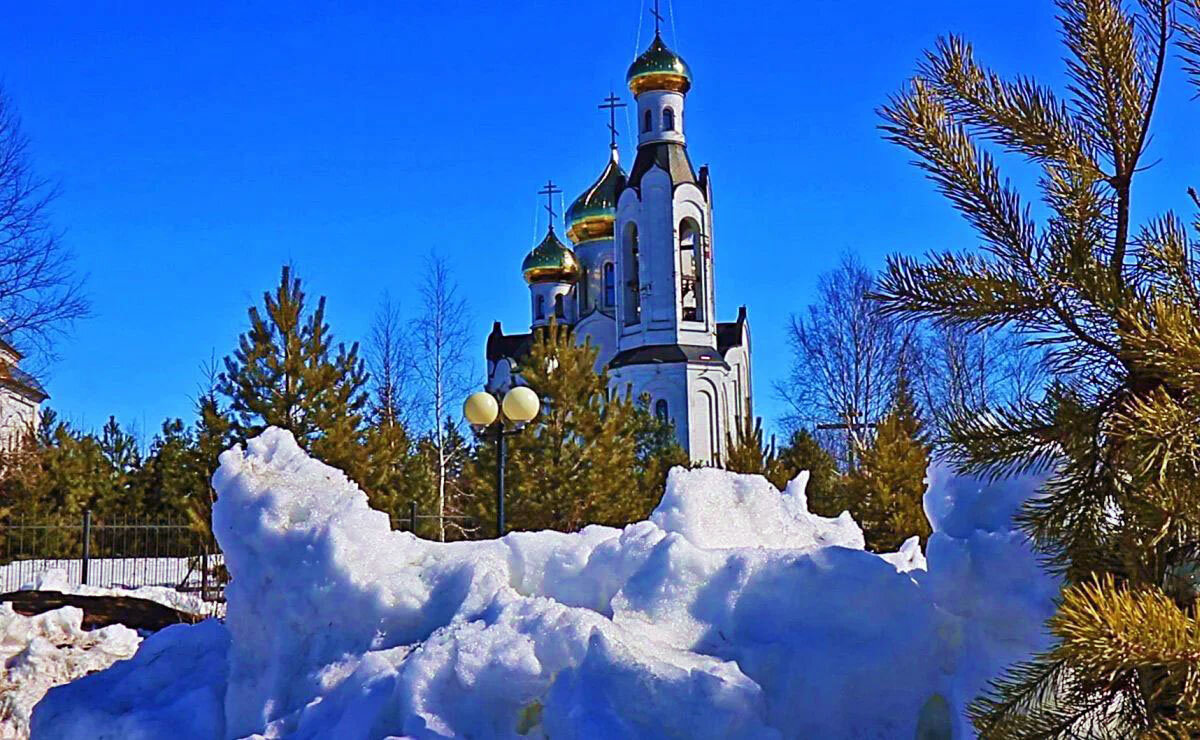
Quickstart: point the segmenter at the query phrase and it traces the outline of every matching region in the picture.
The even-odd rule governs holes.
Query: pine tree
[[[506,512],[511,529],[556,529],[570,532],[592,523],[620,525],[646,518],[661,496],[660,478],[666,475],[652,457],[675,454],[663,442],[663,427],[626,395],[610,391],[607,373],[595,371],[597,350],[589,344],[577,345],[569,327],[553,325],[537,333],[530,353],[520,367],[521,378],[542,398],[542,412],[526,429],[510,438],[506,479],[507,487]],[[494,516],[494,486],[495,444],[481,444],[468,474],[477,517],[489,523]]]
[[[195,464],[195,442],[190,432],[181,419],[168,419],[152,441],[146,458],[133,475],[134,496],[140,501],[140,508],[146,518],[155,521],[166,521],[184,517],[194,497],[206,494],[208,483],[198,471]]]
[[[726,438],[726,457],[723,467],[733,472],[766,475],[774,465],[775,459],[774,451],[764,445],[764,437],[761,418],[753,418],[746,414],[743,426],[736,435],[730,433]]]
[[[1049,626],[1056,642],[1048,652],[1013,668],[971,710],[977,729],[985,737],[1183,737],[1200,735],[1200,687],[1195,670],[1200,650],[1195,573],[1200,564],[1200,446],[1200,273],[1195,266],[1200,222],[1189,228],[1170,212],[1134,228],[1131,206],[1138,175],[1149,166],[1150,122],[1177,39],[1194,83],[1200,85],[1200,1],[1143,0],[1130,10],[1117,0],[1058,0],[1062,32],[1067,48],[1068,99],[1030,78],[1007,81],[977,64],[970,45],[958,37],[941,40],[922,65],[914,82],[882,109],[887,136],[916,154],[919,164],[980,235],[983,253],[891,258],[878,292],[885,312],[971,329],[1011,326],[1030,344],[1044,347],[1053,381],[1042,400],[960,413],[948,425],[946,453],[962,469],[996,477],[1041,468],[1051,475],[1040,495],[1025,506],[1019,523],[1067,581],[1060,605]],[[995,148],[1039,166],[1045,219],[1042,224],[1014,186],[1000,176]]]
[[[285,265],[276,291],[265,293],[262,313],[257,306],[249,309],[250,329],[240,337],[238,351],[224,359],[224,371],[217,380],[217,390],[228,399],[237,437],[244,439],[260,434],[269,425],[291,430],[301,446],[328,464],[344,469],[352,478],[361,475],[364,457],[361,435],[367,396],[363,389],[368,379],[356,345],[334,344],[329,327],[325,322],[325,297],[319,299],[315,310],[309,311],[299,277],[293,279],[291,269]]]
[[[801,472],[807,471],[809,475],[805,491],[809,510],[822,516],[834,517],[849,509],[844,492],[844,476],[838,471],[835,459],[807,430],[799,429],[791,437],[787,445],[779,450],[768,473],[768,477],[775,486],[782,489]]]
[[[896,396],[889,411],[877,425],[874,436],[862,454],[860,464],[845,477],[843,495],[854,518],[862,527],[867,548],[879,552],[895,552],[908,537],[919,536],[923,545],[931,531],[923,509],[924,481],[929,462],[930,447],[923,441],[922,428],[907,379],[902,375],[896,384]]]
[[[646,519],[662,497],[669,472],[674,467],[690,467],[691,462],[687,453],[679,443],[675,426],[670,420],[661,419],[650,411],[650,396],[644,395],[635,402],[634,418],[635,473],[638,479],[637,497],[633,507],[625,513],[625,523]]]

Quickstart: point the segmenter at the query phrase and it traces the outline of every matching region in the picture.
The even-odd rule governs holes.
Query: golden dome
[[[522,272],[527,283],[556,282],[574,283],[580,278],[582,271],[574,252],[560,241],[551,226],[546,236],[525,258],[522,264]]]
[[[666,90],[685,94],[691,87],[692,76],[687,63],[678,55],[669,49],[657,33],[647,50],[632,63],[627,72],[627,83],[635,96],[647,90]]]
[[[589,241],[613,238],[614,230],[617,198],[619,190],[625,179],[625,174],[619,165],[616,147],[611,150],[609,162],[597,180],[571,204],[566,213],[567,235],[576,245]]]

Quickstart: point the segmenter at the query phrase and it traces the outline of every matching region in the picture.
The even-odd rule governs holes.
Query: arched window
[[[669,420],[668,403],[665,399],[658,399],[655,404],[655,414],[658,419],[663,422],[667,422]]]
[[[705,294],[703,277],[702,240],[697,223],[692,218],[685,218],[679,224],[679,268],[680,282],[679,293],[681,305],[681,318],[686,321],[704,321]]]
[[[565,318],[564,297],[561,293],[555,296],[555,317],[559,319]]]
[[[630,326],[640,323],[640,309],[641,291],[639,269],[638,233],[636,224],[629,224],[623,242],[623,272],[624,292],[623,303],[624,325]]]
[[[644,112],[643,118],[642,131],[647,132],[651,131],[652,125],[652,113],[649,109]]]
[[[538,295],[535,300],[535,320],[541,320],[545,318],[545,301],[544,296]]]
[[[663,110],[663,131],[675,131],[675,118],[673,109],[668,107]]]
[[[615,270],[612,262],[608,262],[604,264],[603,277],[603,298],[605,307],[612,307],[615,303]]]

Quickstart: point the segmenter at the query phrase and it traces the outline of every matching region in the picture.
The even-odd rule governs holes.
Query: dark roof
[[[728,367],[718,352],[711,347],[700,345],[649,345],[619,352],[609,363],[610,368],[634,365],[689,362]]]
[[[493,329],[487,340],[486,351],[486,357],[488,361],[494,362],[505,358],[518,359],[527,355],[531,348],[533,337],[532,333],[509,335],[504,335],[498,321],[494,323]]]
[[[743,327],[747,318],[746,306],[740,306],[737,319],[733,322],[718,322],[717,327],[717,347],[723,358],[731,348],[741,346],[743,334]]]
[[[638,150],[631,172],[626,183],[628,187],[640,188],[642,176],[656,165],[668,173],[674,186],[685,182],[697,184],[698,180],[687,153],[686,147],[677,142],[657,142],[641,146]]]
[[[23,358],[23,354],[19,351],[11,344],[2,337],[0,337],[0,350],[6,350],[15,356],[18,360]]]
[[[46,400],[49,396],[37,379],[22,369],[14,365],[9,365],[3,368],[3,374],[0,374],[0,383],[34,398],[39,402]]]

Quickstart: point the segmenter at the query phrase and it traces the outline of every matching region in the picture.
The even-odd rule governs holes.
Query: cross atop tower
[[[627,107],[627,104],[623,102],[610,90],[610,94],[598,108],[610,110],[610,121],[608,125],[610,132],[610,149],[616,149],[618,132],[615,126],[616,116],[616,109]]]
[[[553,197],[557,194],[564,192],[554,184],[552,180],[548,180],[546,184],[537,194],[547,196],[547,203],[545,207],[549,215],[549,227],[552,231],[554,227],[554,218],[558,215],[553,209]]]
[[[655,19],[655,29],[656,37],[660,35],[660,24],[663,19],[663,17],[660,12],[659,4],[659,0],[655,0],[653,10],[650,12]]]

